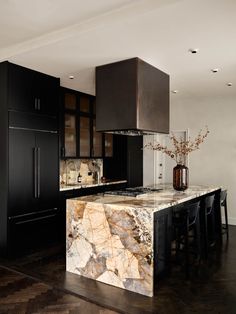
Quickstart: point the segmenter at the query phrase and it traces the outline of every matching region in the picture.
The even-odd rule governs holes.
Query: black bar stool
[[[201,243],[199,211],[200,209],[200,201],[196,202],[187,204],[181,207],[182,208],[173,212],[173,226],[176,244],[176,249],[175,247],[176,255],[177,259],[179,254],[182,250],[185,254],[185,265],[186,277],[189,277],[190,257],[190,253],[194,253],[200,261],[201,253]]]
[[[222,227],[222,234],[226,234],[227,238],[227,242],[228,241],[229,235],[228,220],[227,205],[227,190],[222,190],[221,193],[221,207],[224,207],[225,224],[226,225]]]
[[[209,248],[215,245],[215,217],[214,202],[215,196],[213,195],[209,195],[211,196],[206,196],[204,200],[204,207],[205,227],[204,237],[205,249],[205,255],[207,258],[208,254]]]

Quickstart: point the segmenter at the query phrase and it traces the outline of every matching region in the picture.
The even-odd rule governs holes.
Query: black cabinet
[[[49,244],[54,243],[61,240],[63,236],[63,228],[59,227],[61,222],[60,217],[59,208],[54,208],[54,209],[43,211],[36,213],[23,216],[15,217],[10,217],[8,220],[8,228],[9,232],[8,239],[8,254],[14,255],[18,255],[24,253],[25,251],[44,246],[45,244]],[[60,230],[60,232],[57,231]]]
[[[26,111],[30,111],[32,112],[37,110],[37,100],[35,95],[34,86],[34,71],[24,68],[20,66],[9,63],[6,62],[8,73],[8,109],[13,110]]]
[[[106,135],[100,132],[96,132],[96,104],[94,96],[86,94],[66,88],[61,88],[61,158],[92,158],[113,157],[113,134]]]
[[[54,133],[44,132],[36,132],[29,130],[13,129],[9,129],[9,213],[9,217],[33,213],[44,210],[52,209],[56,206],[58,199],[58,135]]]
[[[53,115],[58,115],[59,109],[59,79],[56,79],[53,77],[43,74],[39,73],[41,74],[38,74],[35,80],[36,91],[35,93],[38,103],[38,107],[37,109],[39,113],[44,114],[50,115],[55,116]],[[54,102],[56,98],[58,101]]]
[[[8,106],[10,110],[14,110],[26,112],[32,112],[40,114],[52,115],[56,115],[58,111],[58,101],[55,102],[55,100],[59,95],[59,80],[51,76],[34,71],[15,64],[7,63],[8,67]]]
[[[34,182],[36,178],[34,176],[34,157],[35,137],[34,132],[13,129],[9,129],[9,187],[8,210],[8,215],[11,216],[20,215],[26,213],[33,212],[36,210],[35,207],[36,194],[35,189],[36,187]]]
[[[59,167],[58,160],[59,156],[58,139],[58,134],[53,133],[35,132],[36,140],[36,146],[38,150],[38,180],[39,184],[38,191],[38,199],[37,210],[45,210],[52,209],[57,206],[58,198],[59,183],[58,168]]]
[[[127,136],[127,175],[128,185],[132,187],[138,186],[142,186],[143,184],[143,136]]]
[[[55,239],[60,231],[58,221],[60,216],[59,203],[59,137],[58,133],[59,83],[58,79],[3,61],[0,65],[0,143],[2,151],[0,158],[0,253],[5,254],[23,253],[25,248],[35,248],[37,244],[45,244]]]
[[[172,230],[172,212],[173,208],[171,207],[154,213],[154,253],[155,251],[154,260],[154,270],[155,276],[161,277],[170,271],[171,253]]]

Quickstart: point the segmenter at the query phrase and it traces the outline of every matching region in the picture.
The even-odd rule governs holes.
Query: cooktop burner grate
[[[105,194],[113,195],[130,196],[135,197],[139,195],[145,194],[153,192],[156,192],[162,190],[161,188],[157,188],[139,187],[134,187],[132,188],[126,188],[121,190],[107,191],[106,190]]]

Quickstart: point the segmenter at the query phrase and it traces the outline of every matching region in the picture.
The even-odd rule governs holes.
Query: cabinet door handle
[[[39,199],[40,195],[40,182],[41,184],[40,179],[41,179],[40,176],[40,169],[41,171],[40,166],[40,148],[37,148],[37,196]]]
[[[34,198],[37,198],[38,193],[37,192],[37,179],[38,181],[37,176],[37,155],[36,148],[33,148],[33,152],[34,164]]]
[[[52,214],[50,215],[49,215],[41,217],[33,218],[28,220],[20,221],[19,221],[14,224],[18,225],[30,223],[32,222],[39,221],[54,217],[56,216],[56,214]]]
[[[65,147],[62,147],[61,150],[61,154],[64,159],[65,156]]]

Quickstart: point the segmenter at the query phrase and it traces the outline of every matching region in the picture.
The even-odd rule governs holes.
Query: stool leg
[[[181,240],[181,236],[180,232],[178,228],[176,228],[176,260],[177,262],[179,258],[180,246]]]
[[[199,216],[196,221],[195,232],[195,236],[196,240],[199,261],[201,260],[202,253],[201,250],[201,240],[200,225],[200,221]]]
[[[210,215],[211,215],[211,242],[212,240],[211,245],[214,245],[216,240],[216,236],[215,223],[215,212],[214,207],[213,209]]]
[[[207,211],[205,208],[205,221],[204,225],[205,223],[204,238],[204,244],[205,258],[209,257],[208,256],[208,220]]]
[[[227,206],[227,200],[225,200],[224,208],[225,214],[225,220],[226,228],[227,240],[228,242],[229,234],[228,221]]]
[[[189,278],[189,241],[188,226],[185,231],[185,238],[184,236],[185,240],[184,238],[185,246],[185,266],[186,274],[186,278]]]

